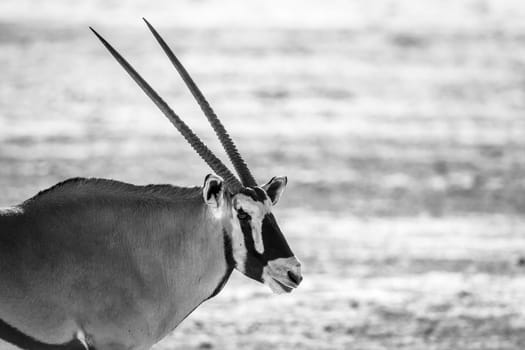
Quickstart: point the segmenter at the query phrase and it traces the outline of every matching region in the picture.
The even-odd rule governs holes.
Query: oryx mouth
[[[301,269],[301,264],[294,256],[289,258],[280,258],[269,261],[263,270],[263,278],[265,283],[271,288],[273,292],[280,294],[285,293],[289,293],[294,289],[298,287],[302,280]]]

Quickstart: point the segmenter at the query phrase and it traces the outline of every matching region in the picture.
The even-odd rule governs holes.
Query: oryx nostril
[[[288,274],[289,279],[293,282],[298,285],[300,284],[302,280],[302,276],[297,274],[292,271],[288,271],[287,276]]]

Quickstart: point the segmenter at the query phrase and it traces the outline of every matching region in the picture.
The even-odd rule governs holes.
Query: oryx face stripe
[[[265,249],[263,255],[263,260],[268,261],[273,260],[279,258],[285,258],[292,257],[293,253],[290,248],[275,219],[272,213],[267,213],[262,222],[262,239],[264,243]]]
[[[0,319],[0,338],[22,349],[31,350],[86,350],[85,346],[83,345],[81,341],[77,339],[73,339],[67,343],[61,344],[49,344],[41,342],[27,335],[4,321]]]
[[[236,247],[243,247],[245,252],[242,256],[242,260],[237,259],[239,249],[235,250],[236,256],[237,268],[248,277],[268,285],[275,292],[288,292],[297,287],[302,279],[300,272],[300,264],[294,256],[271,211],[273,204],[264,189],[257,187],[244,188],[239,194],[235,195],[232,208],[234,220],[233,225],[235,233],[234,237],[239,237],[242,241],[234,240]],[[283,275],[281,269],[287,269]]]
[[[262,220],[261,231],[262,240],[264,243],[265,248],[262,254],[257,252],[251,225],[249,221],[241,222],[241,229],[243,233],[245,246],[247,251],[252,253],[247,254],[244,263],[244,272],[252,278],[261,281],[264,267],[270,261],[281,258],[289,258],[294,256],[277,224],[273,214],[270,213],[265,215],[264,219]]]
[[[255,243],[253,238],[252,229],[250,222],[246,221],[241,221],[241,228],[244,238],[244,243],[247,251],[252,253],[246,254],[246,259],[244,262],[244,273],[257,281],[262,282],[263,264],[260,258],[262,256],[255,250]]]
[[[253,241],[254,248],[257,253],[262,254],[264,253],[264,244],[262,234],[262,222],[259,220],[255,221],[251,221],[253,222],[251,224],[255,227],[251,229],[251,234]]]
[[[256,225],[255,230],[253,230],[253,236],[255,245],[255,249],[258,253],[263,254],[265,249],[265,247],[262,233],[263,229],[262,225],[264,220],[258,220],[252,223],[252,225]],[[255,187],[253,189],[257,197],[256,201],[260,203],[267,204],[268,201],[266,193],[262,189]]]
[[[262,224],[264,216],[266,213],[270,212],[271,204],[266,193],[261,188],[256,187],[254,188],[247,188],[243,189],[242,194],[245,198],[241,207],[243,210],[251,215],[251,226],[252,224],[251,233],[254,244],[253,246],[255,251],[260,254],[264,254],[264,244],[262,234]],[[247,230],[243,230],[244,234],[248,234]]]

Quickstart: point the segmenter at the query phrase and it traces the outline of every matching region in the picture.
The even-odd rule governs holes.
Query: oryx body
[[[12,326],[42,342],[53,344],[68,343],[78,331],[97,336],[98,347],[113,343],[115,339],[125,339],[129,343],[120,345],[149,347],[179,324],[195,307],[218,291],[233,269],[228,233],[231,229],[229,222],[215,217],[211,209],[203,200],[201,188],[182,189],[169,186],[140,187],[107,180],[74,179],[63,183],[0,215],[0,317]]]
[[[276,177],[259,187],[223,127],[187,73],[152,27],[148,25],[204,110],[240,177],[239,181],[117,52],[103,39],[99,37],[111,53],[177,128],[190,144],[218,175],[207,175],[202,187],[185,188],[166,185],[135,186],[112,180],[76,178],[60,183],[15,207],[0,211],[0,338],[26,349],[147,349],[161,339],[199,305],[220,291],[234,268],[251,278],[266,284],[276,293],[289,292],[301,282],[300,265],[290,249],[271,212],[272,207],[278,200],[286,184],[286,177]]]

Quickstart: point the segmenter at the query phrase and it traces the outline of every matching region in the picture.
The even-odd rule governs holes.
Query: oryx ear
[[[223,198],[223,180],[219,177],[212,174],[208,174],[205,178],[203,192],[203,197],[205,202],[212,207],[217,208],[222,204]]]
[[[283,193],[287,183],[287,177],[273,177],[270,181],[262,186],[262,187],[266,192],[272,202],[273,206],[274,205],[278,202],[280,198]]]

